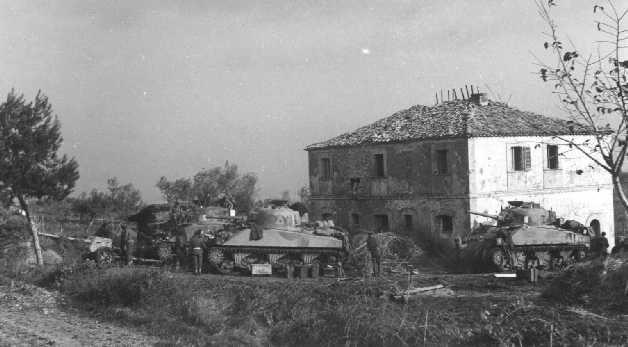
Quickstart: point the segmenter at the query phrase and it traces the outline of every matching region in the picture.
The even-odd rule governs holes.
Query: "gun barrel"
[[[497,220],[500,218],[496,215],[495,215],[479,212],[473,211],[469,211],[470,214],[478,215],[481,216]]]

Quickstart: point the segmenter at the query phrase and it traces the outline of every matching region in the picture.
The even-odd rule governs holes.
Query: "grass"
[[[372,346],[517,345],[547,345],[551,333],[555,345],[583,345],[582,341],[596,341],[619,345],[628,343],[627,323],[583,318],[548,301],[522,296],[495,296],[421,297],[406,304],[391,301],[382,296],[389,289],[390,283],[383,281],[341,283],[329,280],[317,281],[289,281],[275,278],[259,279],[223,276],[193,276],[145,268],[120,268],[98,269],[91,265],[77,269],[57,272],[53,283],[79,307],[111,319],[135,325],[163,338],[168,344],[231,346],[251,345],[290,346]]]

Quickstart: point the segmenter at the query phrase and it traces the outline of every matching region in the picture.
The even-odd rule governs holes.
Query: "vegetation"
[[[536,0],[537,6],[541,17],[547,25],[546,40],[543,44],[544,48],[550,52],[556,62],[550,65],[537,58],[541,80],[554,84],[554,94],[558,96],[565,112],[574,120],[587,126],[594,131],[593,140],[578,141],[569,136],[557,136],[562,140],[591,159],[597,165],[609,173],[612,177],[614,186],[624,207],[628,210],[628,199],[622,186],[620,175],[628,149],[628,62],[625,49],[628,37],[624,24],[628,10],[618,9],[613,0],[592,5],[592,11],[595,17],[595,28],[601,36],[597,44],[596,54],[588,54],[579,50],[561,33],[553,15],[554,8],[558,6],[556,0]]]
[[[23,95],[18,95],[12,90],[8,95],[6,101],[0,104],[0,189],[5,205],[11,202],[14,198],[18,200],[21,208],[25,211],[32,237],[38,264],[43,264],[37,233],[32,227],[31,215],[28,202],[29,198],[49,198],[57,200],[63,199],[71,193],[79,176],[77,163],[73,158],[69,159],[66,155],[60,156],[58,152],[63,140],[61,134],[59,121],[53,114],[52,108],[46,96],[39,91],[33,102],[26,102]]]
[[[143,204],[140,191],[130,183],[120,185],[117,178],[114,177],[107,180],[107,191],[100,191],[94,188],[90,193],[82,192],[78,197],[69,199],[72,207],[72,210],[80,216],[81,220],[86,216],[91,220],[98,216],[109,216],[115,218],[124,218],[140,209]]]
[[[522,293],[535,289],[514,290],[526,284],[518,282],[511,287],[495,280],[483,278],[464,278],[449,285],[460,293],[473,288],[486,291],[485,295],[459,295],[455,297],[419,297],[407,303],[392,301],[385,295],[392,283],[382,280],[369,282],[303,281],[289,281],[282,279],[259,279],[224,276],[191,276],[146,268],[120,268],[98,269],[92,263],[36,276],[39,283],[57,287],[80,307],[100,314],[104,317],[141,327],[173,344],[207,346],[269,345],[274,346],[398,346],[419,345],[426,346],[509,345],[548,345],[550,340],[556,345],[585,345],[596,342],[600,345],[620,345],[628,343],[628,332],[625,322],[592,316],[581,316],[562,307]],[[498,295],[501,289],[508,295]]]
[[[225,199],[233,201],[236,209],[243,212],[247,212],[253,207],[256,190],[257,177],[253,173],[239,174],[237,165],[227,163],[222,167],[215,167],[211,169],[205,169],[198,172],[191,178],[181,178],[171,181],[165,177],[161,177],[156,186],[161,191],[162,195],[168,202],[197,200],[201,204],[207,206],[218,203]]]

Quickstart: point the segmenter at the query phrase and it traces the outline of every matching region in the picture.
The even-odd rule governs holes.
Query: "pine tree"
[[[66,155],[61,156],[57,153],[63,141],[60,131],[60,124],[57,118],[53,113],[47,97],[39,91],[33,102],[26,102],[23,95],[17,95],[13,89],[8,95],[6,101],[0,104],[0,192],[10,200],[17,199],[26,216],[32,237],[38,264],[43,264],[37,233],[33,226],[28,204],[29,199],[36,198],[49,198],[57,200],[63,199],[71,193],[79,176],[77,163],[74,158],[69,159]]]

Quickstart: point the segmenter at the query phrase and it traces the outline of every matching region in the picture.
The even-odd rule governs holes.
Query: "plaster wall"
[[[506,137],[502,138],[469,138],[469,186],[470,210],[493,214],[498,214],[502,207],[508,206],[508,202],[513,200],[532,201],[540,203],[542,207],[556,211],[558,217],[576,220],[587,225],[594,219],[598,219],[610,242],[614,244],[614,225],[613,192],[611,178],[608,173],[594,164],[590,159],[573,147],[569,147],[564,141],[550,137]],[[514,171],[512,160],[512,146],[523,146],[531,148],[531,168],[526,171]],[[547,144],[558,145],[559,159],[559,169],[547,169]],[[472,227],[478,223],[488,221],[483,217],[470,215],[470,223]],[[572,136],[574,143],[583,143],[591,137],[585,136]]]

